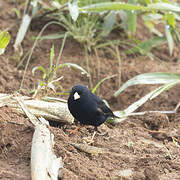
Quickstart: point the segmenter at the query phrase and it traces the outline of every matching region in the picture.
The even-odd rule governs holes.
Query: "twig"
[[[149,132],[152,133],[157,133],[155,134],[163,133],[167,133],[165,131],[155,130],[151,130],[144,128],[143,127],[144,130]]]
[[[180,101],[176,106],[174,110],[175,114],[180,106]]]

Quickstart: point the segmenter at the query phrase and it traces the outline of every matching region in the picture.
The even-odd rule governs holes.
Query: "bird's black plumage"
[[[86,86],[82,85],[75,85],[72,89],[70,95],[68,99],[68,107],[71,113],[76,120],[80,122],[80,124],[86,125],[90,125],[94,126],[97,131],[97,129],[98,125],[99,126],[111,117],[115,117],[115,116],[111,110],[111,109],[107,107],[105,103],[97,96],[92,93]]]

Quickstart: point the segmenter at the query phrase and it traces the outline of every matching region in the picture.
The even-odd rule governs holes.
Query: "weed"
[[[79,70],[83,73],[88,75],[88,74],[83,68],[76,64],[70,63],[58,64],[54,65],[54,46],[52,46],[50,53],[49,68],[48,70],[41,66],[37,66],[32,69],[32,73],[34,77],[34,75],[37,70],[42,72],[42,79],[39,81],[38,86],[33,92],[34,93],[33,97],[42,97],[47,96],[50,90],[52,90],[55,94],[56,92],[55,83],[60,81],[63,77],[63,76],[56,78],[56,71],[65,66],[70,67],[71,67],[75,68]],[[61,53],[61,50],[60,51]]]

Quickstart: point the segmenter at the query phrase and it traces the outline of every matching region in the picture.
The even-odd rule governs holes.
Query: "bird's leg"
[[[91,140],[93,143],[93,140],[97,132],[98,131],[94,131],[93,135],[92,136]]]
[[[80,127],[77,127],[73,130],[66,130],[70,132],[70,134],[78,134],[79,130],[80,129],[84,126],[81,125]]]
[[[87,138],[84,138],[87,144],[91,144],[94,143],[94,140],[93,140],[95,136],[98,131],[97,127],[95,127],[94,130],[94,132],[91,138],[89,140],[88,136]]]

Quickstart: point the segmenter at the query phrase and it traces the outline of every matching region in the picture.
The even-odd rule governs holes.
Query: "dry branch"
[[[31,176],[32,180],[58,180],[59,176],[59,174],[62,174],[62,169],[63,167],[62,162],[62,158],[57,158],[53,151],[54,141],[54,135],[50,131],[48,128],[49,123],[43,118],[42,117],[38,119],[32,114],[30,112],[24,103],[24,102],[21,98],[17,97],[15,97],[15,98],[22,109],[29,119],[35,126],[35,131],[33,135],[32,145],[31,150]]]
[[[62,102],[45,102],[47,101],[33,99],[26,96],[22,96],[21,98],[28,109],[31,113],[37,117],[44,117],[45,119],[57,121],[59,122],[70,123],[70,124],[74,122],[74,119],[70,113],[68,109],[68,107],[66,103]],[[0,93],[0,107],[5,106],[5,105],[14,109],[23,114],[25,114],[24,112],[18,103],[16,99],[13,95],[3,94]]]
[[[32,180],[57,180],[58,178],[59,171],[62,171],[63,166],[62,163],[62,158],[57,158],[53,151],[54,141],[54,136],[49,130],[46,126],[46,124],[40,124],[36,125],[34,134],[33,135],[32,145],[31,150],[31,176]]]

